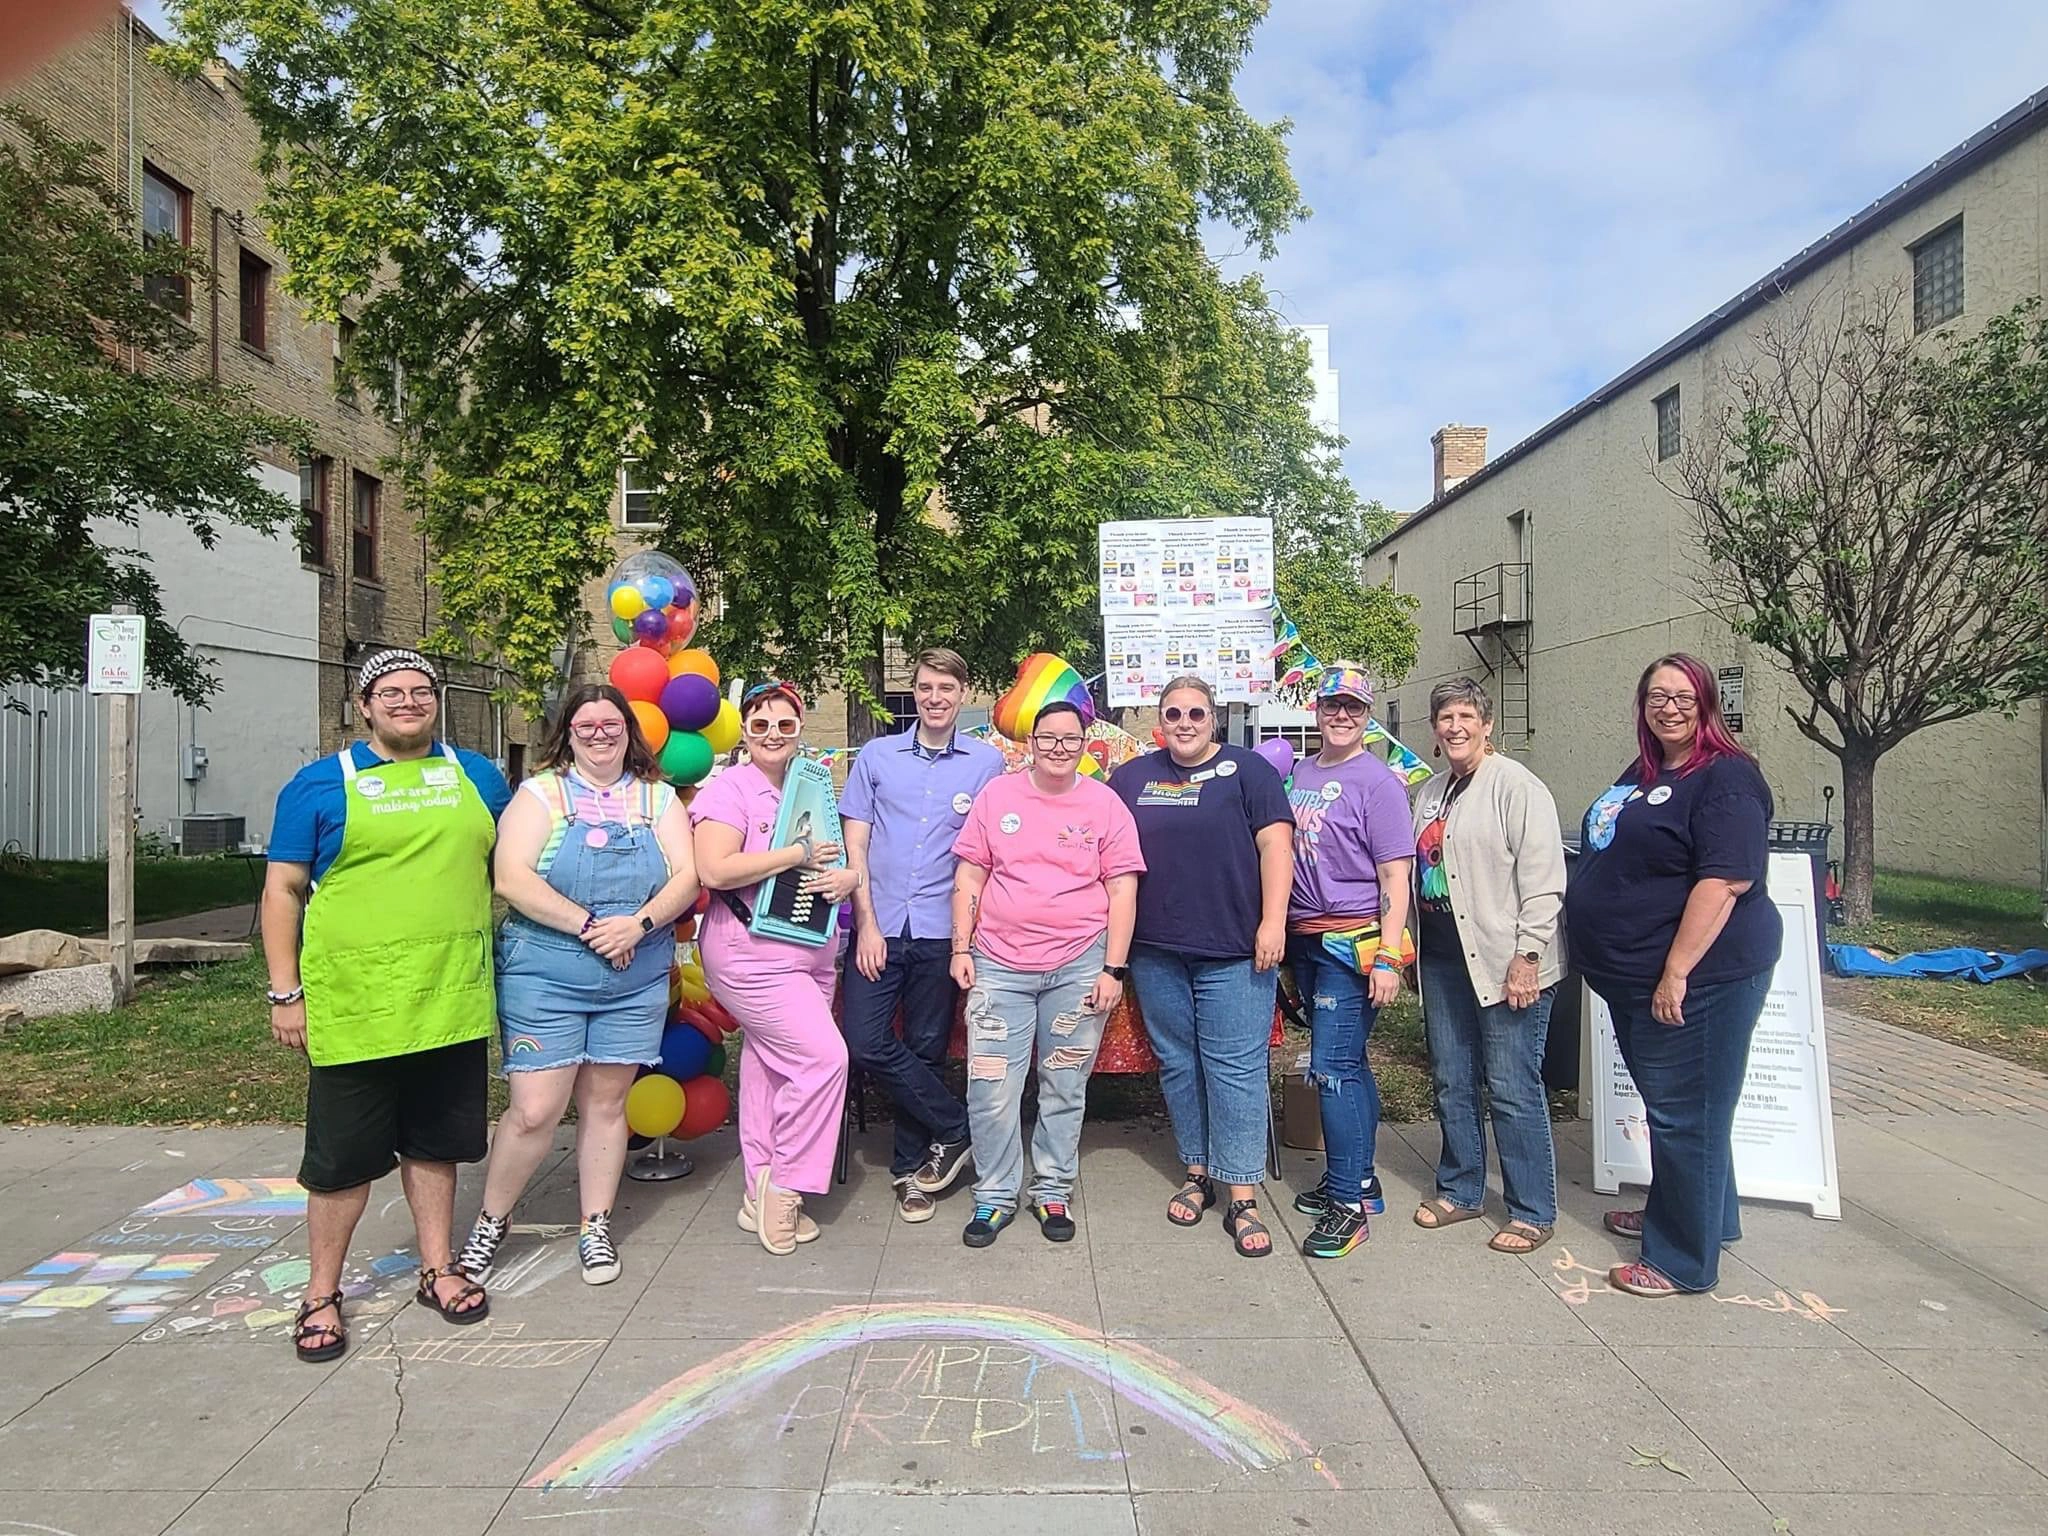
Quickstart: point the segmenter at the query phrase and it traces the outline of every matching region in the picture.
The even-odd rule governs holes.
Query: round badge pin
[[[953,811],[957,814],[967,814],[972,808],[972,796],[962,791],[954,796],[951,803]]]
[[[1014,813],[1003,815],[999,823],[1000,829],[1007,834],[1015,834],[1021,829],[1021,817]]]
[[[1235,775],[1238,770],[1238,765],[1235,761],[1227,759],[1217,765],[1215,772],[1220,777],[1227,777]]]
[[[1660,805],[1668,801],[1672,795],[1672,788],[1668,785],[1659,785],[1651,790],[1646,797],[1649,804],[1654,805]]]
[[[358,790],[365,798],[376,799],[386,791],[386,784],[381,777],[374,775],[362,775],[356,781]]]
[[[1342,792],[1342,786],[1338,783],[1333,781],[1325,784],[1320,791],[1321,798],[1327,802],[1333,802],[1339,798]]]
[[[609,841],[608,833],[601,827],[593,827],[586,831],[584,839],[586,846],[595,849],[600,849],[606,847]]]

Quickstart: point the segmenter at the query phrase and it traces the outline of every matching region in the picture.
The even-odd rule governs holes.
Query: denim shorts
[[[617,970],[577,939],[514,918],[504,926],[497,947],[497,989],[503,1070],[507,1073],[550,1069],[581,1064],[652,1064],[658,1062],[667,1009],[669,970],[674,948],[672,932],[649,935],[626,970]]]

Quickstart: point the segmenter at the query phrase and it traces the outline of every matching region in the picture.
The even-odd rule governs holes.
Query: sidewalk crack
[[[393,1386],[396,1405],[392,1427],[376,1467],[362,1489],[353,1497],[345,1515],[344,1536],[353,1536],[353,1522],[358,1505],[380,1482],[389,1458],[402,1433],[406,1402],[403,1389],[405,1360],[402,1352],[394,1351],[390,1357],[394,1364]]]

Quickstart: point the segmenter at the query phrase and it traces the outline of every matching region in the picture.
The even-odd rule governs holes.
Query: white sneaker
[[[751,1234],[757,1234],[759,1229],[758,1214],[751,1190],[744,1191],[736,1220],[740,1229]],[[806,1243],[816,1240],[820,1234],[820,1229],[812,1218],[800,1208],[797,1220],[795,1236],[798,1243]]]

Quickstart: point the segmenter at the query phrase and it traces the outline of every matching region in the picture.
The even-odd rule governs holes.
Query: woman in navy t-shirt
[[[1720,1246],[1741,1236],[1730,1139],[1751,1040],[1781,947],[1782,925],[1764,887],[1772,796],[1753,759],[1732,738],[1721,715],[1714,673],[1697,658],[1675,653],[1650,664],[1636,690],[1639,757],[1585,815],[1582,855],[1566,892],[1565,923],[1572,963],[1610,1008],[1618,1045],[1645,1104],[1654,1178],[1642,1211],[1616,1210],[1604,1217],[1608,1231],[1642,1240],[1642,1259],[1609,1271],[1615,1288],[1651,1297],[1711,1289],[1717,1278]]]

